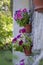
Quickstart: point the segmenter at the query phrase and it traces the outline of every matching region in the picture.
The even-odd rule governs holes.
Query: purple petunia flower
[[[20,65],[25,65],[25,63],[23,62],[21,62]]]
[[[23,18],[21,14],[17,14],[17,19],[20,20]]]
[[[21,34],[20,34],[16,37],[19,38],[21,37]]]
[[[17,22],[17,20],[21,20],[23,18],[22,13],[22,12],[23,11],[19,10],[17,11],[16,11],[14,15],[14,18]]]
[[[19,62],[24,62],[24,59],[23,59]]]
[[[25,65],[24,60],[23,58],[20,62],[20,65]]]
[[[32,10],[29,10],[29,14],[31,11]]]
[[[20,11],[19,9],[17,13],[17,18],[20,20],[23,18],[22,13],[21,9]]]
[[[19,45],[22,45],[23,43],[23,41],[21,39],[19,42]]]
[[[16,36],[12,41],[12,43],[16,42],[17,40]]]
[[[27,10],[25,7],[23,10],[24,13],[28,11]]]
[[[24,61],[22,61],[21,63],[20,61],[20,65],[25,65]]]
[[[20,28],[19,33],[26,33],[26,29],[24,28],[22,29],[21,30]]]
[[[25,33],[26,31],[26,29],[24,27],[22,30],[22,33]]]
[[[16,13],[14,14],[17,14],[18,10],[14,12]]]
[[[22,12],[23,11],[19,10],[18,9],[17,14],[21,14]]]

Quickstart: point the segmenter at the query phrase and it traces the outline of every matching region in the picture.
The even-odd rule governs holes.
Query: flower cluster
[[[26,31],[23,27],[23,29],[21,29],[20,28],[19,33],[21,33],[12,40],[14,50],[23,52],[23,50],[24,52],[23,47],[26,46],[30,47],[32,42],[31,38],[26,35]],[[27,39],[27,43],[26,41]],[[26,39],[26,40],[25,41],[25,39]]]
[[[22,11],[21,9],[16,11],[15,10],[14,18],[20,26],[25,26],[25,25],[30,23],[31,13],[30,15],[31,11],[31,10],[28,11],[25,7]]]
[[[22,46],[23,42],[21,36],[22,35],[19,35],[13,39],[13,44],[14,48],[13,46],[14,50],[19,51],[23,51],[23,47]]]
[[[24,42],[24,37],[21,33],[25,34],[26,30],[24,29],[20,29],[19,32],[20,34],[15,37],[12,41],[14,48],[16,51],[23,51],[23,46],[22,46]]]

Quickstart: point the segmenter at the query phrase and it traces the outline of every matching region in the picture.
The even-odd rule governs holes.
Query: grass
[[[12,60],[12,55],[11,51],[0,51],[0,65],[13,65]]]
[[[43,65],[43,59],[41,59],[39,63],[39,65]]]

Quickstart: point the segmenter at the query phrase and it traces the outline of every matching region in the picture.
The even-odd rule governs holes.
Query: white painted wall
[[[30,3],[31,5],[30,0],[13,0],[13,17],[16,10],[25,8],[30,9]],[[15,20],[14,23],[14,28],[13,26],[14,30],[14,32],[13,33],[15,38],[16,34],[17,36],[19,32],[18,32],[20,28],[19,25],[18,26]]]

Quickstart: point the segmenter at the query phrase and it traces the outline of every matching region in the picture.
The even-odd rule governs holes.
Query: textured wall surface
[[[36,49],[43,49],[43,13],[34,12],[34,16],[33,25],[33,29],[32,27],[33,31],[33,33],[32,31],[33,35],[33,48]]]

